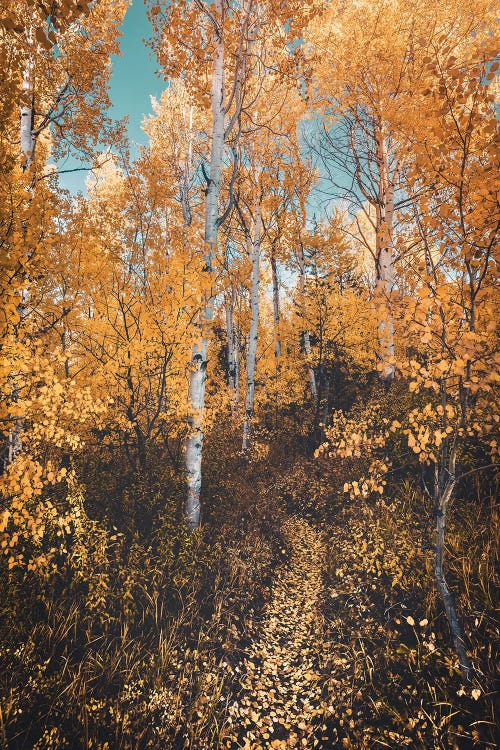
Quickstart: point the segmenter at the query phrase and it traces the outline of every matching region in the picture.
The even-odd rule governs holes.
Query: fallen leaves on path
[[[322,534],[305,520],[294,517],[284,523],[283,533],[291,551],[290,559],[278,569],[262,624],[256,630],[253,640],[239,669],[241,690],[239,696],[229,707],[229,736],[226,740],[226,747],[253,750],[272,748],[282,749],[319,746],[320,740],[312,735],[320,730],[323,716],[334,710],[322,700],[322,678],[320,665],[323,642],[323,625],[319,603],[322,594],[325,546]]]

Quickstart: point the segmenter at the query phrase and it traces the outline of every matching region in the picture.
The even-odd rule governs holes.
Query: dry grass
[[[263,458],[247,465],[222,466],[210,479],[208,519],[203,532],[189,538],[182,533],[176,504],[163,510],[150,535],[113,530],[111,524],[88,520],[79,538],[68,539],[68,554],[60,558],[58,572],[43,580],[4,571],[1,578],[0,747],[12,749],[129,750],[183,748],[210,750],[225,746],[236,729],[228,723],[229,707],[241,696],[241,669],[252,650],[276,571],[292,557],[291,543],[280,531],[289,514],[303,516],[318,527],[327,545],[323,595],[318,615],[324,647],[316,667],[322,704],[336,709],[319,715],[303,734],[313,748],[419,748],[423,750],[461,750],[494,748],[493,672],[498,625],[494,612],[499,520],[498,508],[481,499],[467,504],[457,499],[452,513],[447,555],[450,585],[457,593],[477,674],[473,686],[463,687],[434,585],[432,569],[432,512],[413,484],[394,485],[392,502],[348,504],[337,492],[342,480],[337,471],[298,458],[288,472]]]

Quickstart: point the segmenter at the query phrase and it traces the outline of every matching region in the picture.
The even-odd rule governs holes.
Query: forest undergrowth
[[[6,571],[2,574],[0,677],[1,704],[0,735],[2,748],[95,748],[101,750],[138,750],[142,748],[356,748],[491,748],[495,747],[494,645],[499,629],[494,614],[495,566],[497,562],[498,507],[484,501],[464,503],[450,530],[447,549],[450,580],[466,624],[468,645],[477,672],[471,685],[463,684],[433,580],[432,511],[410,478],[393,483],[384,500],[345,500],[339,468],[282,448],[245,462],[240,456],[224,467],[214,461],[206,523],[195,535],[184,534],[173,483],[168,507],[159,512],[150,534],[132,531],[134,513],[126,514],[131,492],[123,492],[122,519],[100,516],[95,502],[93,520],[83,515],[81,533],[67,540],[66,556],[46,578]]]

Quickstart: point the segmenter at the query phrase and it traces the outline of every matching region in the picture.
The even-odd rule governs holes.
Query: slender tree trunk
[[[33,133],[34,121],[33,61],[32,50],[32,31],[30,26],[27,33],[27,58],[24,70],[22,86],[22,102],[20,106],[20,131],[21,167],[25,172],[33,162],[35,153],[36,139]],[[22,417],[14,417],[13,426],[7,437],[7,444],[3,459],[3,469],[6,470],[16,459],[22,449],[22,436],[24,425]],[[19,329],[22,329],[22,324],[25,319],[29,294],[28,285],[21,291],[21,299],[18,306],[20,321]],[[19,389],[18,378],[14,373],[12,377],[11,401],[14,405],[19,399]],[[28,227],[24,226],[25,233]]]
[[[187,441],[186,450],[187,491],[186,508],[187,527],[190,532],[196,530],[200,523],[200,498],[202,479],[202,455],[204,430],[203,415],[204,409],[208,343],[208,334],[213,318],[212,294],[207,291],[204,302],[204,309],[200,316],[199,328],[200,330],[199,341],[193,345],[188,398],[191,406],[190,427],[191,433]],[[211,278],[213,258],[217,247],[219,198],[222,178],[225,121],[224,102],[224,53],[223,24],[224,0],[216,0],[214,4],[214,12],[218,22],[213,60],[211,92],[212,127],[212,138],[209,175],[206,193],[205,212],[205,242],[206,246],[205,271]]]
[[[307,327],[302,330],[303,347],[307,359],[312,399],[316,403],[318,393],[315,374],[311,362],[311,354],[310,333]],[[305,324],[306,315],[305,304],[305,257],[302,243],[300,243],[297,255],[299,270],[299,283],[300,305],[302,318]]]
[[[250,337],[247,360],[246,388],[245,411],[243,431],[242,450],[248,450],[250,443],[251,425],[254,407],[255,385],[255,371],[258,333],[259,311],[260,263],[261,243],[261,207],[257,204],[255,214],[255,230],[253,242],[248,238],[251,253],[252,267],[251,308],[251,316]]]
[[[322,422],[325,427],[329,417],[330,411],[330,407],[329,403],[330,399],[330,380],[329,376],[325,373],[325,387],[324,406],[322,418]],[[323,433],[324,436],[324,430]]]
[[[180,196],[184,222],[186,226],[190,226],[192,222],[192,214],[190,200],[190,192],[192,165],[193,135],[193,106],[189,105],[189,137],[186,158],[182,172],[180,183]]]
[[[236,290],[231,287],[231,293],[226,299],[226,322],[228,346],[227,371],[228,385],[231,392],[231,409],[234,415],[238,407],[239,399],[239,363],[238,340],[234,317]]]
[[[28,23],[26,39],[27,57],[24,69],[22,87],[22,102],[20,108],[20,142],[22,165],[23,170],[28,169],[34,159],[36,143],[36,136],[34,133],[34,100],[33,77],[34,68],[33,49],[33,34],[32,23]]]
[[[380,309],[378,325],[378,355],[380,363],[380,380],[388,387],[393,381],[395,372],[394,359],[395,352],[394,339],[394,322],[392,312],[390,308],[390,297],[394,284],[392,250],[385,242],[381,242],[377,252],[378,261],[377,266],[377,294],[379,301]],[[384,230],[382,226],[380,233],[383,236]]]
[[[275,360],[275,371],[276,391],[275,395],[276,417],[278,421],[278,407],[281,399],[281,395],[279,391],[279,382],[281,370],[281,354],[282,346],[281,341],[280,318],[280,306],[279,283],[276,258],[274,252],[274,247],[272,247],[270,261],[271,261],[272,277],[273,299],[274,336]]]
[[[34,113],[33,92],[31,78],[32,62],[28,61],[23,82],[23,97],[29,102],[22,105],[20,109],[21,129],[20,127],[22,164],[23,170],[27,170],[32,163],[34,158],[36,143],[36,137],[33,132],[34,120]]]
[[[15,416],[12,420],[13,426],[7,437],[7,443],[3,458],[3,470],[5,471],[16,459],[22,450],[22,437],[24,429],[24,417],[20,416]],[[27,305],[29,297],[29,290],[26,288],[22,290],[21,299],[17,308],[19,315],[18,333],[15,334],[18,338],[20,330],[22,336],[22,328],[27,315]],[[13,373],[11,376],[11,402],[15,405],[19,400],[20,395],[19,388],[19,373]]]
[[[281,351],[282,347],[281,343],[280,320],[280,308],[279,283],[277,269],[277,262],[273,251],[271,255],[272,283],[273,291],[273,306],[274,328],[275,359],[276,369],[276,375],[278,376],[280,371],[281,357]]]
[[[3,462],[3,471],[7,470],[10,465],[15,461],[22,449],[23,421],[18,417],[14,419],[14,426],[10,431],[7,438],[7,449],[4,455]],[[15,385],[11,394],[11,399],[12,403],[17,403],[19,396],[18,388]]]
[[[445,537],[448,505],[453,493],[456,481],[455,476],[455,448],[452,448],[446,470],[447,480],[442,488],[440,478],[436,477],[435,493],[437,497],[436,510],[437,517],[436,530],[437,537],[436,541],[435,574],[438,587],[450,628],[453,641],[464,680],[470,681],[472,677],[472,665],[466,651],[464,630],[460,620],[453,595],[448,587],[444,571]]]
[[[392,241],[394,213],[394,187],[390,178],[387,149],[383,133],[379,132],[377,136],[377,154],[380,174],[379,193],[379,201],[376,207],[377,215],[376,240],[376,274],[377,280],[376,289],[379,305],[378,338],[378,354],[380,365],[380,378],[385,385],[389,387],[394,377],[395,370],[394,361],[395,350],[394,345],[394,322],[391,303],[391,296],[394,286],[394,265]]]

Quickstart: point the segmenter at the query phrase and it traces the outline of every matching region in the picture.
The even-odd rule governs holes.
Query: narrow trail
[[[285,522],[283,533],[291,549],[291,558],[277,570],[269,601],[264,611],[264,619],[255,633],[254,638],[241,665],[241,691],[237,700],[228,708],[233,733],[226,747],[253,750],[279,748],[321,747],[322,719],[332,711],[322,699],[321,655],[323,648],[323,625],[319,604],[323,588],[322,578],[325,555],[325,544],[320,532],[303,519],[294,517]]]

